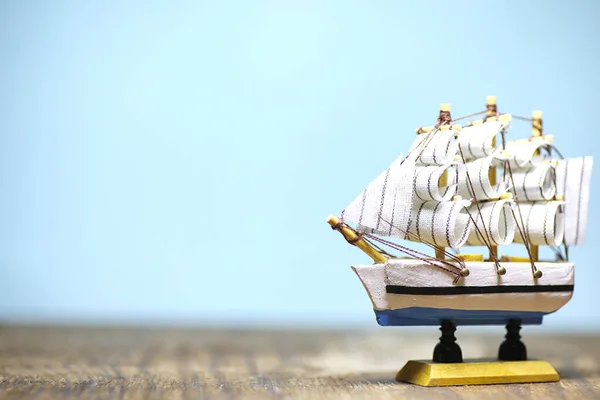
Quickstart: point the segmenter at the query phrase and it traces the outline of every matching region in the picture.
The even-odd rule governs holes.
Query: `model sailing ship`
[[[470,121],[465,127],[453,123],[448,104],[442,105],[435,126],[418,128],[416,138],[406,155],[401,155],[337,216],[330,216],[327,222],[350,242],[368,254],[376,262],[371,265],[356,265],[352,267],[368,292],[379,324],[384,326],[441,325],[443,334],[433,358],[438,362],[462,362],[462,356],[452,337],[456,325],[507,325],[507,340],[500,349],[499,360],[526,360],[525,347],[518,341],[520,324],[541,324],[544,316],[559,309],[570,300],[574,287],[574,265],[568,260],[568,247],[582,244],[585,237],[592,157],[563,158],[553,144],[553,137],[543,132],[541,111],[533,111],[531,136],[511,140],[511,133],[523,131],[511,127],[512,120],[525,118],[498,113],[495,97],[489,96],[485,112],[484,119]],[[526,250],[527,257],[510,256],[500,249],[515,242]],[[556,260],[539,260],[539,246],[548,246],[556,252]],[[458,254],[470,246],[486,246],[485,254]],[[412,249],[410,242],[422,243],[431,248],[431,255]],[[401,253],[402,257],[392,256],[378,245],[385,245]],[[401,243],[388,238],[402,239]]]

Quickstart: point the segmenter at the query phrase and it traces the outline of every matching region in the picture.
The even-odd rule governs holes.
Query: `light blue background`
[[[544,110],[546,130],[566,156],[599,155],[598,120],[600,85],[600,3],[595,1],[473,1],[259,1],[149,1],[4,1],[0,6],[0,269],[0,319],[4,321],[147,323],[354,325],[376,327],[369,299],[348,266],[370,260],[347,243],[324,222],[329,213],[338,213],[414,139],[414,128],[434,122],[440,102],[452,103],[454,117],[482,110],[486,95],[497,94],[500,111],[529,116],[533,109]],[[595,167],[586,246],[570,251],[577,268],[575,297],[564,309],[546,319],[548,329],[600,328],[597,205],[600,175]],[[529,135],[527,123],[514,122],[511,137]]]

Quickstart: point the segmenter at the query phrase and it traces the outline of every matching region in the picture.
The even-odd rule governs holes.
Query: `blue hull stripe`
[[[423,326],[440,325],[442,319],[448,319],[453,321],[457,325],[506,325],[509,319],[520,319],[523,325],[540,325],[544,316],[550,313],[542,312],[520,311],[484,310],[467,310],[445,309],[418,307],[411,307],[402,309],[388,310],[375,310],[376,318],[379,325],[384,326]]]

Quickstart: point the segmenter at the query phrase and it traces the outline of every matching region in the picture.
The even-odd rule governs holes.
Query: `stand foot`
[[[433,357],[433,361],[437,363],[459,363],[463,362],[461,347],[456,342],[456,338],[454,334],[456,328],[453,322],[449,320],[442,320],[440,331],[442,332],[439,342],[434,349]]]
[[[499,346],[498,360],[505,361],[523,361],[527,360],[527,351],[525,345],[520,339],[521,337],[519,333],[521,326],[521,320],[511,319],[506,326],[507,333],[505,337],[507,339]]]
[[[396,381],[411,383],[422,386],[445,386],[525,383],[557,382],[561,379],[555,369],[548,363],[544,361],[539,361],[477,362],[436,364],[430,361],[414,361],[410,360],[396,375]]]

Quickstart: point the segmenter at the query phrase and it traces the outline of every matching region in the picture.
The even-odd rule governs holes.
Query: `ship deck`
[[[562,377],[558,383],[425,388],[395,381],[394,376],[407,360],[430,357],[439,334],[436,328],[400,329],[375,328],[362,331],[286,330],[192,330],[44,327],[1,327],[0,332],[0,399],[34,398],[38,399],[63,398],[140,399],[179,398],[186,399],[223,398],[374,399],[440,399],[444,398],[461,399],[545,398],[586,399],[600,398],[600,334],[557,336],[535,334],[548,330],[528,327],[521,331],[531,357],[550,362]],[[459,328],[456,333],[466,359],[495,356],[499,344],[503,339],[504,329],[499,327],[479,334],[472,328]]]

